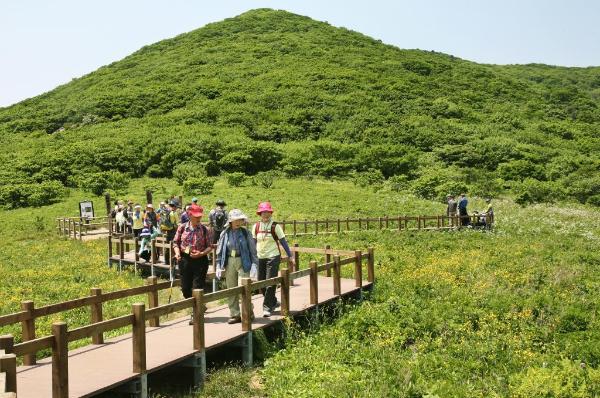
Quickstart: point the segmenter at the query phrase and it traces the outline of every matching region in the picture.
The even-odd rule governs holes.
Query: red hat
[[[259,202],[258,208],[256,214],[259,215],[263,212],[269,212],[273,213],[273,210],[271,206],[270,202],[261,202],[260,204]]]
[[[203,216],[203,209],[202,207],[195,204],[193,204],[189,207],[188,212],[191,217],[199,217]]]

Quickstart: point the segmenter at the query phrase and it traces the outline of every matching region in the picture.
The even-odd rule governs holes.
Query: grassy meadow
[[[600,211],[577,204],[517,206],[508,197],[494,201],[497,219],[496,231],[406,232],[369,231],[333,236],[312,236],[295,239],[303,246],[354,249],[375,247],[377,284],[372,300],[345,309],[339,318],[330,320],[319,328],[290,340],[285,350],[271,351],[261,367],[246,370],[229,368],[213,371],[201,396],[270,396],[343,397],[347,396],[454,397],[600,397],[599,266]],[[1,211],[0,314],[18,311],[21,300],[33,299],[37,306],[87,295],[93,285],[109,291],[143,284],[142,279],[132,273],[106,268],[106,240],[83,243],[61,239],[56,235],[54,217],[76,214],[78,202],[91,196],[75,189],[65,201],[46,207]],[[278,219],[340,217],[356,215],[413,214],[441,214],[445,205],[384,189],[376,193],[349,182],[317,179],[280,179],[268,190],[253,186],[229,187],[224,179],[219,179],[212,195],[200,198],[203,205],[223,196],[231,207],[242,207],[250,216],[259,200],[271,199]],[[52,320],[65,319],[71,328],[88,322],[87,309],[39,319],[38,336],[47,334]],[[128,313],[135,297],[105,305],[105,318]],[[177,186],[167,179],[150,181],[161,190],[155,194],[156,199],[179,192]],[[141,201],[149,180],[133,180],[127,198]],[[0,330],[20,337],[20,325]],[[472,199],[471,210],[484,208],[482,200]],[[97,196],[94,200],[97,213],[102,211],[103,199]]]

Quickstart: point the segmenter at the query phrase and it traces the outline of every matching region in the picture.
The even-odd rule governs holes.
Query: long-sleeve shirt
[[[187,222],[178,228],[173,241],[180,249],[182,253],[188,252],[188,247],[190,253],[192,250],[203,251],[209,247],[211,241],[210,233],[206,227],[200,224],[194,228],[190,222]]]

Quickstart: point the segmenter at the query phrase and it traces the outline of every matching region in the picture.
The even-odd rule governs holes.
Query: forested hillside
[[[142,48],[134,54],[39,96],[0,110],[0,142],[4,149],[0,155],[0,205],[11,207],[44,204],[60,196],[66,187],[81,187],[97,193],[124,185],[130,176],[170,177],[175,173],[183,178],[239,172],[250,175],[276,169],[288,175],[351,176],[398,190],[409,190],[425,198],[437,198],[450,191],[468,190],[476,195],[495,195],[508,189],[520,203],[566,199],[600,205],[600,68],[567,68],[538,65],[512,66],[481,65],[440,53],[399,49],[355,32],[282,11],[259,9]]]

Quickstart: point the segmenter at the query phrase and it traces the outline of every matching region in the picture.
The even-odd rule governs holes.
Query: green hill
[[[512,66],[481,65],[440,53],[398,49],[358,33],[283,11],[259,9],[142,48],[128,57],[34,98],[0,110],[0,142],[5,148],[0,158],[5,166],[0,173],[0,205],[12,207],[45,203],[60,195],[63,186],[88,187],[96,181],[96,191],[114,187],[124,176],[170,177],[175,168],[212,176],[225,172],[242,172],[250,175],[276,168],[291,176],[302,175],[344,176],[364,172],[369,181],[387,178],[395,189],[408,189],[431,199],[449,191],[469,189],[473,194],[492,195],[509,188],[521,203],[568,198],[600,205],[600,135],[600,68],[567,68],[538,65]]]

